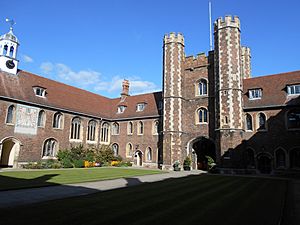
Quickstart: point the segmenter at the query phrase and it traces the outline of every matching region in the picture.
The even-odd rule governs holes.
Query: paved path
[[[187,171],[173,172],[160,174],[148,175],[110,180],[91,182],[73,184],[53,186],[46,187],[25,189],[6,191],[0,191],[0,208],[14,207],[15,206],[41,202],[51,200],[84,195],[91,194],[97,192],[132,186],[144,183],[153,182],[159,181],[171,178],[175,178],[184,177],[190,175],[197,175],[204,172],[202,171]]]

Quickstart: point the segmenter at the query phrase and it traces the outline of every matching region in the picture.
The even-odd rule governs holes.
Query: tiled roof
[[[158,116],[159,114],[159,103],[162,99],[162,92],[156,92],[154,93],[150,93],[133,96],[129,96],[123,101],[121,101],[121,98],[117,98],[112,100],[112,118],[115,119],[122,119],[134,117],[141,117]],[[143,111],[136,112],[136,105],[139,103],[145,103],[145,107]],[[119,105],[123,105],[127,107],[126,108],[124,112],[119,114],[117,110]]]
[[[300,71],[292,71],[294,72],[283,73],[258,77],[251,78],[243,80],[244,94],[244,108],[266,107],[279,106],[293,104],[300,104],[300,102],[290,101],[296,97],[294,96],[287,96],[287,85],[296,84],[300,84]],[[249,90],[253,89],[257,89],[262,88],[262,95],[261,99],[249,100]]]
[[[121,99],[111,99],[71,86],[52,80],[24,71],[20,70],[17,76],[2,72],[0,72],[0,96],[6,97],[14,99],[61,109],[89,115],[106,119],[119,118],[116,114],[116,105]],[[130,96],[126,99],[128,106],[122,118],[129,117],[149,116],[158,115],[158,111],[156,105],[156,101],[158,93],[143,94],[145,95]],[[46,98],[36,96],[32,88],[37,86],[42,87],[46,89]],[[149,103],[143,112],[136,112],[135,107],[136,103],[143,102]]]

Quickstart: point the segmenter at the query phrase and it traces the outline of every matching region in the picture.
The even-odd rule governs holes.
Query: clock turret
[[[6,19],[6,20],[10,25],[10,31],[4,35],[0,36],[0,70],[16,75],[17,73],[18,62],[17,57],[17,51],[19,44],[17,37],[14,35],[13,30],[13,25],[16,23],[12,20]]]

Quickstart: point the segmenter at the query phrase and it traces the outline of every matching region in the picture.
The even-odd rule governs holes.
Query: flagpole
[[[211,1],[209,1],[209,20],[210,34],[210,51],[214,50],[213,49],[212,36],[212,16],[211,5]]]

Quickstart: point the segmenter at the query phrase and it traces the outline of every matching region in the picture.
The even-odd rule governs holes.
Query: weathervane
[[[12,19],[10,19],[6,18],[6,22],[10,24],[10,28],[11,32],[13,30],[13,26],[17,23]]]

